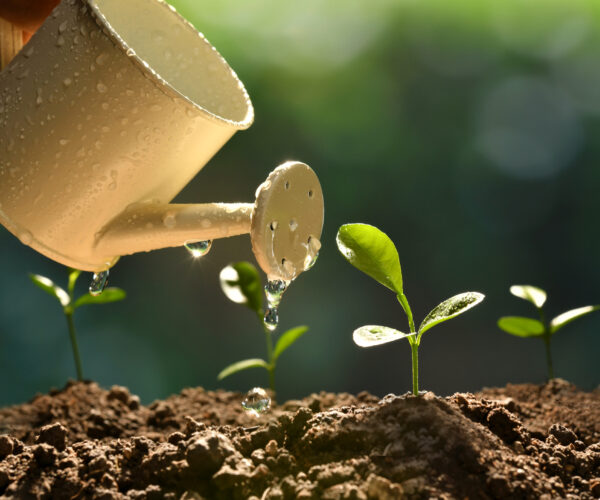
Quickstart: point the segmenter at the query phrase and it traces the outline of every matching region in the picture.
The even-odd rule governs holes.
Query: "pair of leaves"
[[[274,367],[277,360],[283,352],[295,342],[308,330],[308,326],[299,326],[286,331],[279,338],[274,349],[272,363]],[[254,358],[237,362],[230,365],[221,371],[218,376],[218,380],[221,380],[233,374],[246,369],[260,367],[268,370],[271,369],[271,365],[262,359],[258,358]]]
[[[477,292],[466,292],[454,296],[446,300],[437,306],[428,314],[419,327],[418,331],[413,333],[404,333],[388,327],[373,325],[364,326],[357,329],[353,332],[353,339],[356,344],[361,347],[369,347],[386,343],[417,335],[417,343],[420,342],[420,338],[426,331],[440,323],[453,318],[465,312],[483,301],[485,296]]]
[[[389,237],[376,227],[366,224],[347,224],[340,227],[336,239],[339,250],[349,263],[391,290],[395,292],[405,311],[407,307],[403,289],[403,282],[399,257],[396,247]],[[429,313],[421,324],[417,332],[407,334],[388,327],[373,325],[364,326],[354,331],[353,336],[354,342],[361,347],[366,347],[382,344],[417,335],[417,344],[422,334],[434,326],[461,314],[479,303],[484,299],[484,295],[477,292],[466,292],[450,298],[440,304]]]
[[[102,304],[123,300],[126,296],[125,291],[119,288],[113,287],[105,289],[100,295],[92,295],[88,293],[81,296],[73,303],[70,294],[47,277],[35,274],[30,274],[30,279],[36,286],[57,299],[63,308],[70,308],[73,310],[83,305]],[[69,290],[72,294],[76,280],[79,275],[80,271],[72,271],[69,276]]]
[[[521,337],[537,337],[547,335],[546,327],[541,321],[525,317],[517,316],[507,316],[498,319],[498,326],[503,330],[513,335]],[[549,325],[548,332],[551,335],[569,323],[583,316],[600,309],[600,305],[592,306],[591,305],[578,308],[562,313],[551,320]],[[529,285],[514,285],[510,287],[510,292],[514,295],[530,302],[540,310],[545,302],[547,295],[545,291],[539,288]]]

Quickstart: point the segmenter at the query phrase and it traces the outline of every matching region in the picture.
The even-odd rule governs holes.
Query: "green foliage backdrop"
[[[218,48],[245,83],[255,106],[256,122],[248,131],[238,133],[178,197],[179,202],[252,201],[255,188],[277,164],[292,158],[309,163],[320,176],[327,204],[321,256],[313,270],[298,278],[280,307],[281,331],[302,323],[311,328],[278,368],[280,398],[297,397],[318,390],[351,391],[370,390],[380,395],[410,390],[408,343],[361,351],[351,340],[352,331],[362,324],[383,324],[403,329],[404,319],[393,295],[350,267],[336,250],[335,235],[341,223],[366,222],[383,229],[397,245],[403,267],[404,285],[416,317],[422,317],[442,299],[464,290],[484,291],[487,301],[454,324],[449,323],[421,353],[422,387],[444,394],[511,382],[544,381],[544,359],[536,339],[517,339],[498,330],[495,320],[502,315],[527,315],[527,304],[516,303],[507,290],[513,283],[530,283],[549,291],[548,315],[600,301],[600,232],[598,228],[600,163],[600,12],[593,0],[550,0],[543,3],[528,1],[307,0],[303,2],[171,0]],[[85,374],[104,385],[125,384],[147,402],[193,385],[248,390],[252,384],[266,384],[262,372],[216,382],[218,371],[232,360],[261,356],[263,348],[252,313],[229,302],[219,289],[219,270],[230,262],[253,259],[247,236],[216,241],[210,254],[195,262],[180,248],[122,258],[109,280],[129,293],[126,302],[85,310],[76,318]],[[33,288],[26,274],[32,271],[62,282],[67,272],[0,229],[0,365],[3,376],[0,404],[18,403],[75,375],[64,318],[54,302]],[[590,390],[599,384],[600,320],[597,314],[581,320],[553,342],[556,374]]]

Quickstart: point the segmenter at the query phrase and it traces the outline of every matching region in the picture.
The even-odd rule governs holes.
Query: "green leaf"
[[[36,286],[44,291],[58,300],[63,307],[68,306],[70,302],[70,298],[67,292],[52,281],[48,278],[43,276],[34,274],[30,274],[29,276],[31,280]]]
[[[347,224],[340,227],[336,239],[339,250],[349,263],[399,295],[403,293],[403,283],[399,256],[395,246],[389,237],[376,227],[366,224]]]
[[[388,327],[376,325],[365,325],[353,331],[353,340],[355,344],[361,347],[369,347],[383,344],[391,342],[414,335],[417,333],[404,333]]]
[[[237,372],[251,368],[260,367],[264,368],[268,370],[269,366],[267,362],[258,358],[253,359],[249,359],[237,362],[232,364],[228,366],[220,372],[217,378],[221,380]]]
[[[530,302],[534,304],[537,308],[541,308],[545,302],[547,296],[545,291],[537,287],[529,285],[514,285],[510,287],[510,292],[517,297],[521,298]]]
[[[500,328],[510,334],[521,337],[529,337],[542,336],[544,333],[544,326],[540,321],[526,317],[510,316],[499,318],[498,323],[497,323]]]
[[[249,262],[242,261],[231,264],[222,269],[220,273],[220,281],[221,287],[225,295],[233,302],[245,305],[260,315],[262,308],[262,289],[260,277],[256,268]]]
[[[483,294],[476,292],[466,292],[454,296],[446,300],[434,308],[424,319],[419,328],[419,340],[423,333],[438,324],[453,318],[465,312],[483,301],[485,297]]]
[[[586,306],[574,309],[563,313],[554,318],[550,323],[550,330],[553,335],[556,331],[572,321],[590,313],[600,309],[600,304],[595,306]]]
[[[300,326],[288,330],[281,335],[278,340],[274,349],[273,354],[273,362],[275,362],[282,353],[284,351],[300,338],[309,328],[306,326]]]
[[[92,295],[88,293],[78,298],[74,304],[73,308],[77,308],[84,305],[99,304],[103,304],[122,300],[126,298],[126,292],[119,288],[113,287],[109,287],[104,290],[100,295]]]

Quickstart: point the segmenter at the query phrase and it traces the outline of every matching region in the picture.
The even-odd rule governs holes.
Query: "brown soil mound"
[[[600,498],[600,392],[586,393],[559,379],[542,386],[516,385],[441,398],[429,393],[421,397],[388,395],[381,400],[364,392],[358,395],[322,393],[275,407],[258,419],[241,410],[241,394],[191,389],[145,407],[122,386],[105,391],[93,383],[69,383],[63,390],[36,397],[29,403],[0,410],[0,494],[0,498],[113,499],[332,499],[465,498],[474,499],[507,498],[513,499]]]

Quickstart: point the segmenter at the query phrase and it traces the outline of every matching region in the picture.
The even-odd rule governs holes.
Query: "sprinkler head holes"
[[[323,226],[324,208],[323,196],[320,184],[316,175],[310,167],[300,162],[287,162],[275,169],[258,189],[251,221],[251,238],[253,250],[259,264],[270,280],[282,279],[289,282],[306,270],[316,257],[320,247],[320,238]]]

